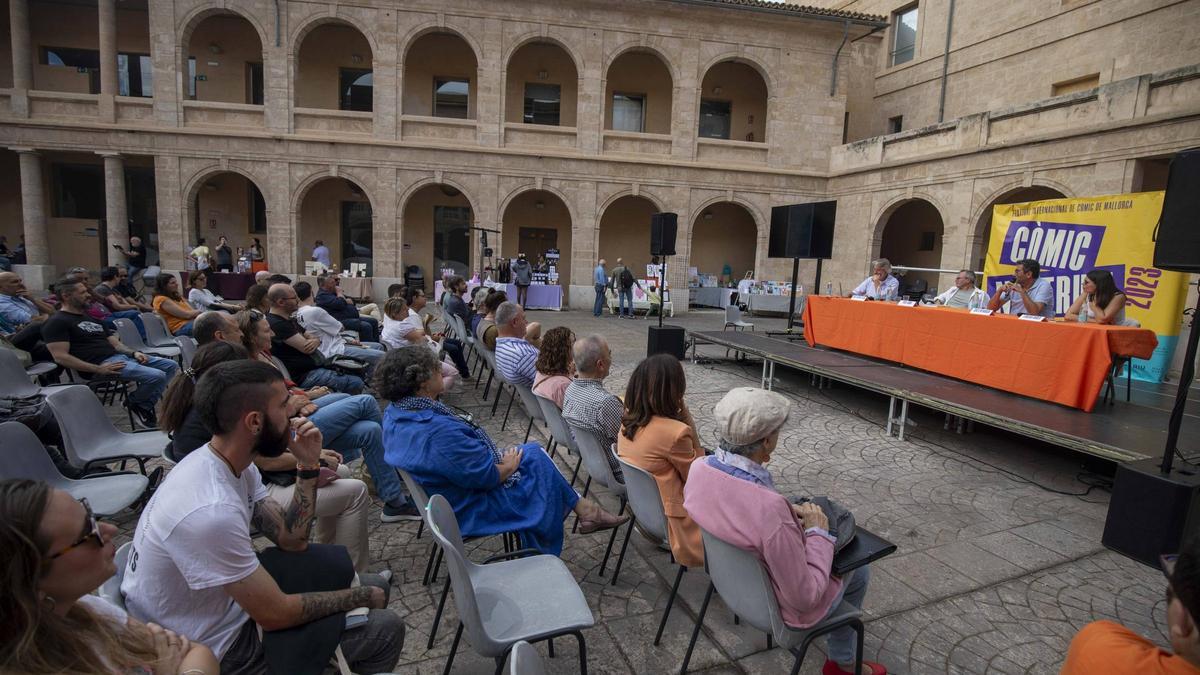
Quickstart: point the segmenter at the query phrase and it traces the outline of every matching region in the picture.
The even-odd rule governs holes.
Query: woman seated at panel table
[[[208,277],[206,272],[198,270],[190,275],[188,281],[190,288],[187,299],[190,306],[194,309],[201,312],[212,310],[221,310],[231,313],[236,313],[242,308],[232,303],[228,303],[220,296],[215,294],[207,288]]]
[[[434,354],[422,345],[391,349],[376,370],[376,392],[391,402],[384,414],[383,430],[386,462],[405,471],[430,494],[442,494],[451,504],[463,535],[469,537],[514,532],[520,536],[522,546],[534,548],[545,554],[560,555],[563,546],[564,520],[572,510],[579,516],[579,532],[583,534],[615,528],[628,520],[628,516],[614,516],[589,499],[580,498],[544,450],[535,443],[500,450],[482,429],[466,421],[438,400],[443,388],[439,364]]]
[[[159,274],[155,281],[155,289],[152,305],[155,312],[163,318],[172,335],[181,336],[190,336],[192,331],[192,320],[199,316],[202,312],[195,310],[185,301],[180,292],[178,279],[173,274]]]
[[[1128,320],[1125,316],[1126,297],[1116,285],[1112,273],[1106,270],[1096,269],[1087,273],[1083,282],[1081,295],[1077,297],[1065,315],[1064,320],[1122,326],[1131,325],[1141,325],[1135,320]]]
[[[877,300],[889,300],[897,298],[899,294],[899,280],[891,274],[892,268],[889,259],[881,258],[873,262],[872,269],[872,274],[850,292],[852,297],[865,297]]]

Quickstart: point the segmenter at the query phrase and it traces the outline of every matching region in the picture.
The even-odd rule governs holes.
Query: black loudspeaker
[[[668,213],[656,213],[651,216],[651,245],[650,256],[670,256],[676,254],[675,246],[677,231],[678,217],[676,213],[666,212]]]
[[[1102,540],[1105,546],[1140,562],[1158,568],[1160,554],[1178,553],[1185,533],[1200,531],[1200,474],[1190,469],[1176,467],[1168,474],[1162,474],[1159,459],[1148,459],[1118,465]]]
[[[825,201],[772,207],[768,257],[783,258],[832,259],[832,253],[837,201]]]
[[[1158,229],[1154,255],[1154,267],[1184,272],[1200,272],[1200,215],[1200,169],[1200,148],[1193,148],[1176,154],[1171,161],[1165,197]]]
[[[486,257],[492,257],[494,253],[493,249],[489,247],[485,247],[483,250],[483,256]]]
[[[670,354],[682,361],[686,355],[685,331],[683,327],[666,325],[667,326],[650,326],[648,334],[648,346],[647,355],[649,356],[660,353]]]

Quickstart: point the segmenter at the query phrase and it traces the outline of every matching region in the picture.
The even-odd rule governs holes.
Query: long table
[[[1158,344],[1154,332],[1146,329],[1066,322],[1030,322],[1006,315],[980,316],[961,310],[936,307],[905,307],[885,302],[861,302],[826,296],[810,296],[804,310],[805,338],[810,346],[820,345],[881,359],[1018,394],[1091,411],[1111,369],[1113,356],[1149,358]]]
[[[211,269],[205,271],[207,276],[207,289],[227,300],[244,300],[249,289],[255,282],[253,273],[234,273],[218,272]],[[191,272],[187,271],[180,271],[182,285],[181,292],[186,299],[187,294],[188,282]]]

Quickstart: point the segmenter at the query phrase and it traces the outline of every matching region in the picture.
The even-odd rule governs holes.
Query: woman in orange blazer
[[[684,488],[692,461],[706,454],[699,442],[693,419],[684,402],[685,376],[680,361],[668,354],[658,354],[645,359],[636,367],[627,386],[622,431],[617,444],[618,455],[626,461],[645,470],[653,475],[658,485],[668,523],[668,531],[673,555],[677,562],[688,567],[703,566],[704,557],[700,530],[684,508]]]

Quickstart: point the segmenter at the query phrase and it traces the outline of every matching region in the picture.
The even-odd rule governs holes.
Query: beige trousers
[[[317,530],[317,542],[325,544],[334,544],[346,546],[356,571],[365,572],[369,561],[368,514],[370,501],[365,483],[349,477],[351,472],[344,464],[338,467],[339,479],[318,490],[316,504]],[[291,503],[294,486],[282,486],[267,484],[267,490],[270,498],[285,508]]]

